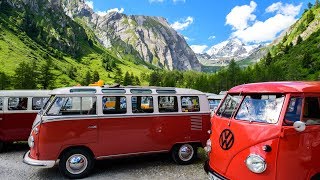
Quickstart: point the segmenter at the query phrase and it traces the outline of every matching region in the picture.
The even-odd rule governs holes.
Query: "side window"
[[[123,114],[127,112],[127,108],[126,97],[122,96],[105,96],[102,98],[103,112],[105,114]]]
[[[132,96],[132,112],[135,113],[153,113],[154,109],[153,108],[153,97],[151,96]]]
[[[159,111],[160,113],[165,112],[178,112],[178,108],[177,97],[173,96],[160,96],[158,97]]]
[[[94,97],[57,97],[54,102],[53,104],[48,111],[48,115],[89,115],[96,114],[96,98]]]
[[[3,110],[3,98],[0,98],[0,110]]]
[[[199,98],[200,97],[194,96],[182,96],[181,98],[181,102],[182,112],[196,112],[200,111]]]
[[[46,97],[36,97],[32,98],[32,110],[40,110],[43,106],[48,100],[48,98]]]
[[[305,99],[303,111],[303,121],[305,121],[307,125],[320,124],[320,113],[319,98],[317,97],[306,97]]]
[[[217,115],[224,117],[229,118],[232,116],[239,105],[240,101],[242,97],[243,96],[239,96],[231,95],[229,94],[225,99],[224,101],[220,107],[217,112]]]
[[[8,110],[27,110],[28,98],[26,97],[12,97],[8,98]]]
[[[287,125],[291,125],[296,121],[300,121],[301,114],[302,108],[302,98],[298,97],[291,97],[289,102],[285,116],[284,124]]]

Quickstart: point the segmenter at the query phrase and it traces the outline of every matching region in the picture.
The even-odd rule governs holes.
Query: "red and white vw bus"
[[[208,173],[210,178],[215,180],[222,179],[295,179],[300,180],[320,178],[320,82],[267,82],[263,83],[256,83],[237,86],[229,90],[227,94],[212,120],[212,130],[210,138],[205,149],[209,152],[209,160],[205,165],[205,169]]]
[[[24,156],[24,163],[31,165],[49,168],[54,166],[57,162],[60,170],[63,175],[70,178],[81,178],[87,176],[94,165],[94,160],[150,153],[171,152],[174,160],[179,164],[189,164],[197,157],[197,147],[203,147],[210,135],[206,132],[210,129],[210,112],[207,98],[205,94],[197,90],[173,88],[136,88],[122,87],[118,88],[96,87],[71,87],[53,90],[48,104],[43,112],[36,117],[29,139],[30,150]]]
[[[0,92],[0,152],[6,143],[10,143],[16,141],[27,141],[32,127],[32,124],[37,114],[49,97],[49,92],[51,91],[45,90],[4,90]]]

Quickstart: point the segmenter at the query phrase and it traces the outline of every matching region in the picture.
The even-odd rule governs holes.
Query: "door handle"
[[[3,118],[0,118],[0,120],[3,120]]]
[[[97,129],[97,125],[91,125],[93,126],[88,126],[88,129]]]

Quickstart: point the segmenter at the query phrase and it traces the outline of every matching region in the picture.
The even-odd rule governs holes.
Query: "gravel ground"
[[[193,180],[208,179],[203,169],[203,164],[206,159],[203,149],[199,148],[199,157],[194,164],[182,166],[174,163],[169,154],[161,154],[117,159],[97,161],[94,169],[91,175],[87,179],[120,180],[129,179],[150,180],[165,179],[169,180],[174,179],[191,179]],[[42,169],[26,165],[22,161],[23,154],[29,149],[26,143],[17,143],[8,147],[4,152],[0,153],[0,180],[11,179],[17,180],[22,179],[62,179],[63,177],[59,172],[58,166],[50,169]]]

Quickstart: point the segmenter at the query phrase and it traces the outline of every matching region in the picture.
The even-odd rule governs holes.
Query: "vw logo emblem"
[[[221,132],[219,140],[220,147],[224,150],[228,150],[233,146],[234,140],[234,136],[232,132],[230,131],[232,130],[226,129],[225,129]]]

